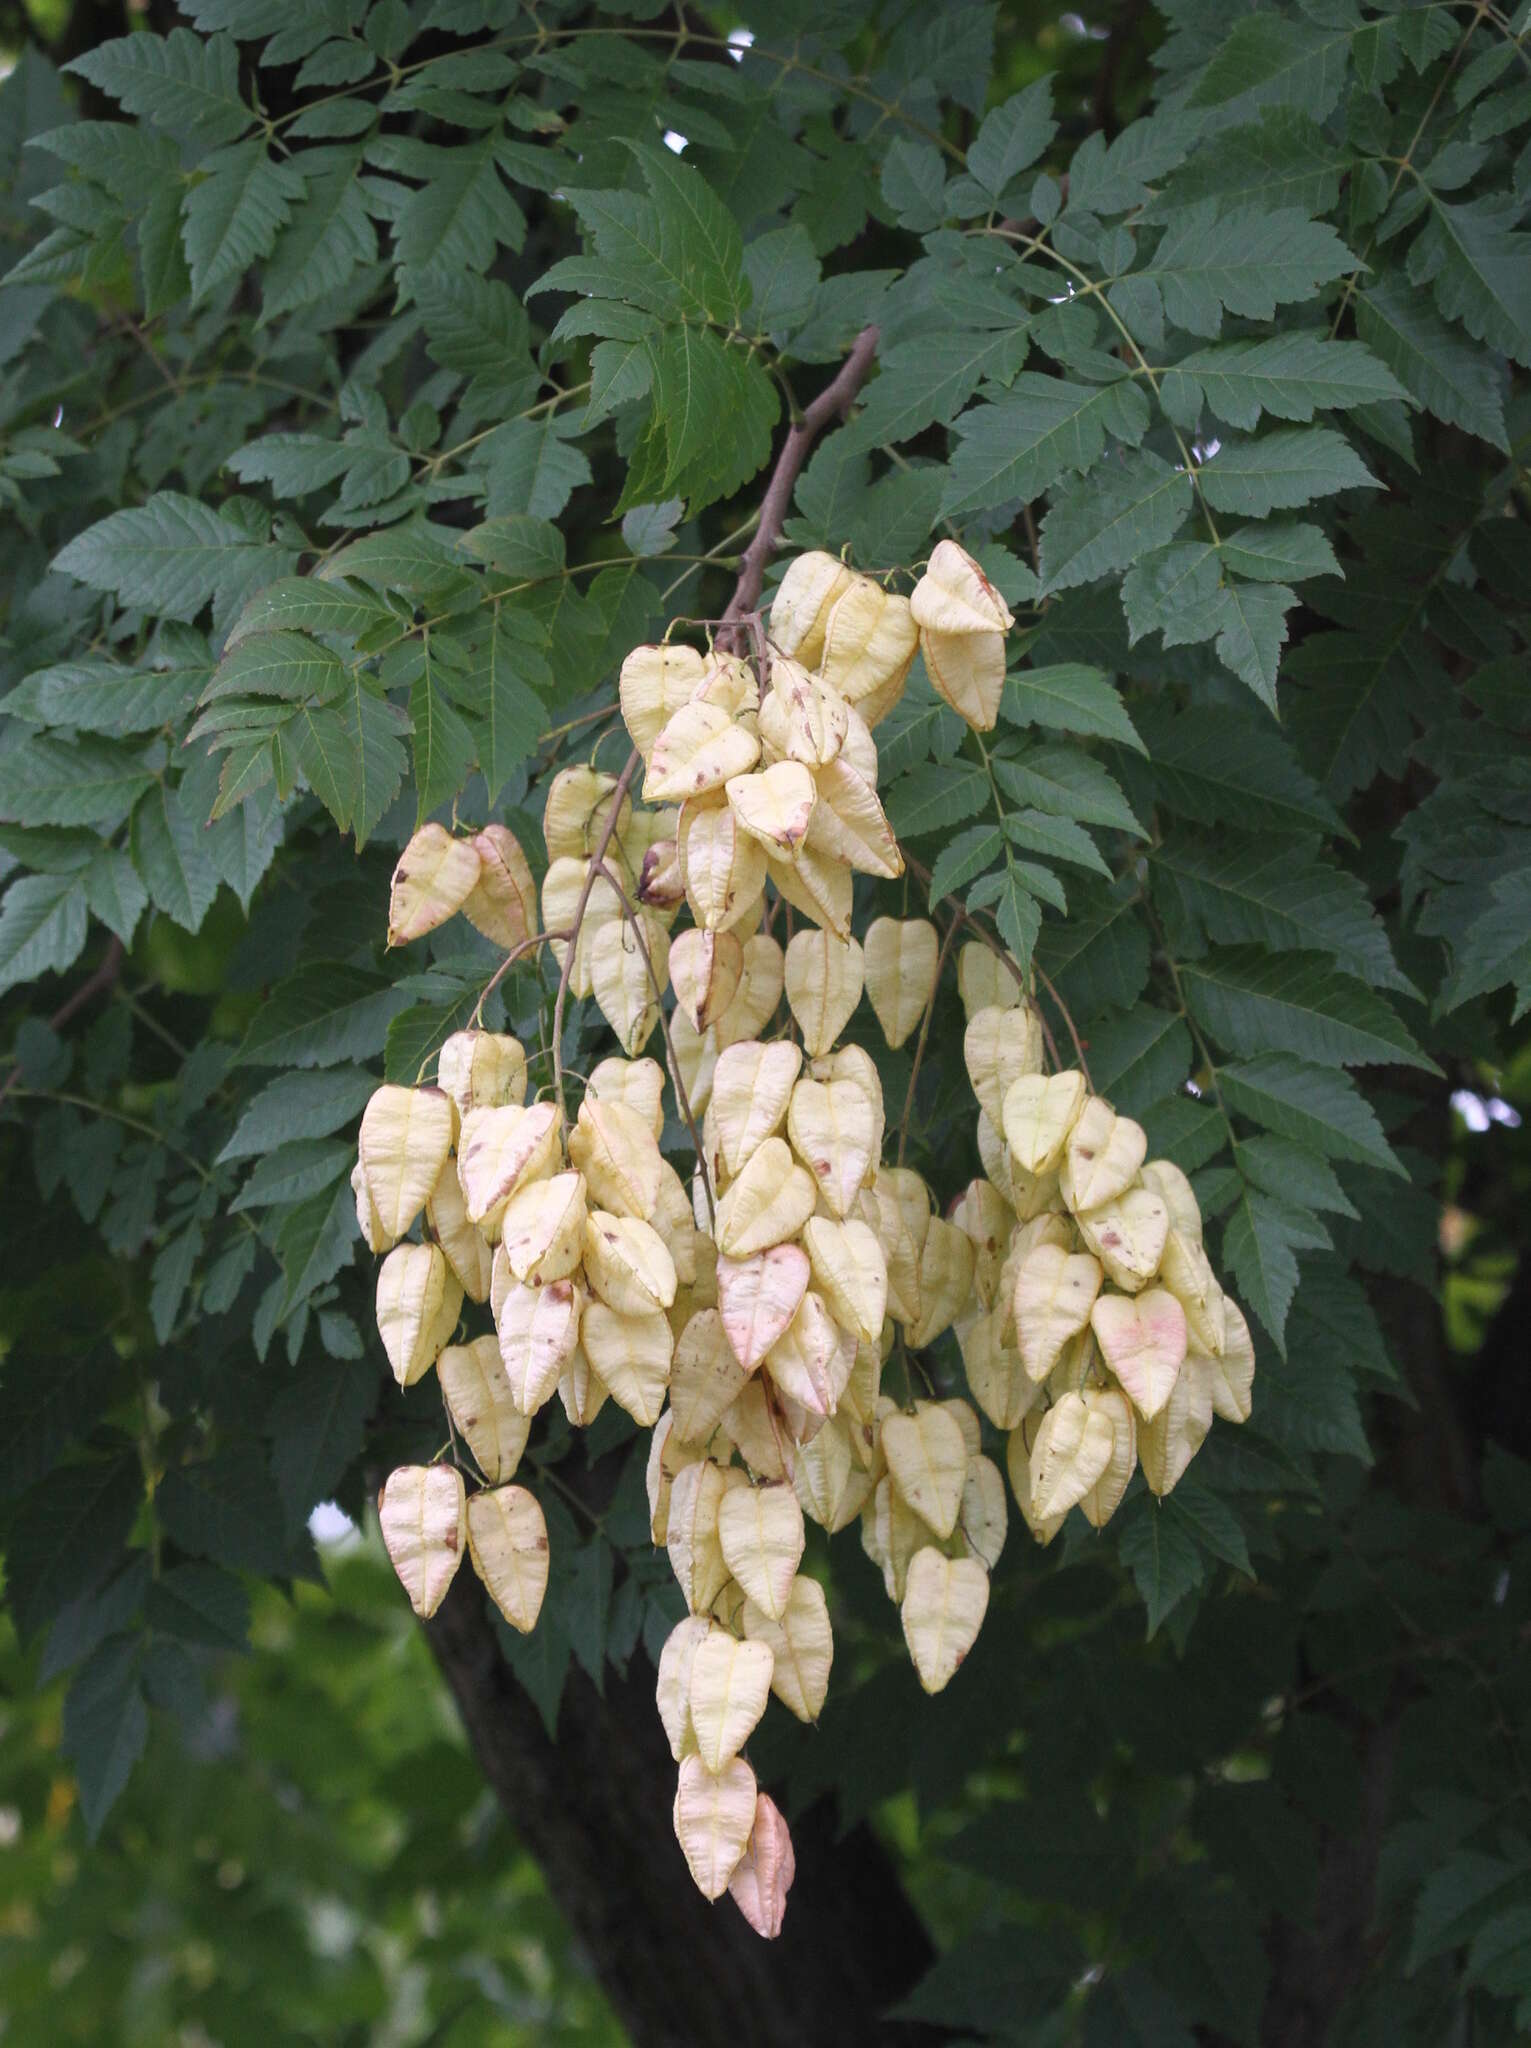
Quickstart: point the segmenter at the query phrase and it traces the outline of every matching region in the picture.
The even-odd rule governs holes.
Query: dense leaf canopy
[[[442,1447],[435,1386],[398,1390],[384,1368],[349,1180],[360,1112],[380,1078],[412,1084],[474,1011],[502,956],[459,919],[396,951],[384,946],[390,868],[417,823],[509,823],[540,873],[547,783],[570,762],[622,765],[614,676],[627,649],[727,605],[787,431],[872,326],[870,375],[816,437],[772,540],[765,601],[791,551],[821,547],[905,591],[942,534],[968,547],[1017,617],[996,729],[970,731],[916,668],[877,736],[882,793],[911,871],[857,884],[857,914],[973,920],[1037,975],[1051,1033],[1192,1181],[1259,1350],[1254,1409],[1161,1504],[1138,1482],[1103,1536],[1076,1517],[1044,1552],[1014,1517],[983,1636],[950,1691],[926,1702],[855,1532],[809,1552],[836,1614],[837,1684],[818,1728],[765,1721],[751,1757],[788,1812],[831,1790],[845,1820],[874,1815],[941,1952],[906,2015],[1031,2043],[1506,2040],[1531,2022],[1531,1785],[1525,1758],[1531,1474],[1517,1253],[1531,1075],[1531,495],[1531,6],[1166,0],[1106,32],[1014,4],[777,0],[758,16],[639,0],[181,0],[179,17],[92,37],[63,69],[29,46],[0,89],[0,491],[10,542],[1,561],[0,964],[5,1232],[0,1429],[9,1684],[58,1686],[5,1763],[29,1869],[0,1930],[17,2009],[69,1964],[51,1912],[95,1942],[114,1868],[146,1867],[190,1949],[236,1939],[198,1895],[262,1852],[255,1789],[229,1766],[228,1719],[300,1807],[291,1892],[253,1911],[271,1970],[238,1990],[183,1959],[135,2038],[284,2039],[375,2018],[408,1900],[317,1846],[333,1828],[368,1871],[408,1844],[510,2039],[600,2038],[610,2019],[569,1965],[495,1947],[490,1901],[563,1955],[564,1935],[526,1866],[496,1862],[480,1786],[446,1725],[394,1729],[376,1700],[409,1659],[419,1714],[440,1716],[422,1653],[355,1561],[321,1661],[315,1504],[367,1519],[381,1474]],[[644,1433],[609,1406],[578,1447],[556,1403],[537,1421],[523,1470],[548,1519],[553,1577],[537,1631],[501,1645],[551,1730],[565,1686],[654,1658],[683,1605],[647,1524]],[[922,1063],[855,1015],[909,1154],[946,1204],[981,1170],[949,976]],[[533,953],[493,987],[481,1014],[548,1058],[557,968]],[[464,1977],[423,1963],[389,2040],[456,2040]],[[97,1953],[54,2038],[107,2038],[129,1992]],[[561,1057],[578,1074],[612,1047],[595,1006],[570,1004]],[[293,1901],[325,1890],[331,1937],[287,1971]],[[349,1808],[292,1733],[297,1716],[356,1783]],[[940,1390],[964,1384],[950,1334],[923,1361]],[[164,1826],[188,1768],[208,1818]],[[77,1828],[78,1878],[37,1873]]]

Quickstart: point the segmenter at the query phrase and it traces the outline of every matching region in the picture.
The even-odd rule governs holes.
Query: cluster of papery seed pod
[[[1171,1492],[1208,1434],[1214,1414],[1236,1424],[1249,1417],[1255,1356],[1243,1312],[1218,1282],[1203,1248],[1200,1210],[1185,1174],[1168,1160],[1148,1160],[1146,1132],[1090,1089],[1078,1070],[1044,1074],[1040,1022],[1012,980],[1000,1001],[969,1001],[964,1052],[979,1110],[978,1145],[988,1175],[965,1189],[954,1213],[975,1246],[975,1300],[955,1326],[973,1396],[995,1427],[1008,1433],[1007,1465],[1020,1511],[1038,1541],[1048,1544],[1076,1504],[1097,1529],[1116,1511],[1136,1466],[1159,1497]],[[974,962],[971,986],[983,998],[996,992],[993,976]]]
[[[653,1433],[647,1469],[653,1539],[666,1547],[689,1609],[660,1658],[657,1704],[679,1768],[674,1827],[695,1881],[710,1900],[728,1890],[763,1935],[778,1933],[793,1872],[791,1836],[742,1752],[771,1695],[811,1722],[825,1700],[834,1645],[823,1589],[802,1567],[808,1519],[834,1533],[860,1518],[862,1546],[882,1571],[922,1685],[934,1693],[948,1682],[977,1636],[1007,1524],[1003,1482],[965,1400],[892,1400],[880,1388],[884,1363],[956,1326],[980,1406],[1026,1450],[1018,1424],[1037,1395],[1010,1328],[991,1327],[1044,1203],[1001,1137],[1009,1084],[1041,1073],[1039,1022],[1007,966],[977,947],[959,958],[971,1070],[991,1118],[990,1172],[943,1218],[918,1172],[882,1162],[885,1107],[874,1061],[840,1037],[865,992],[891,1048],[927,1036],[943,951],[929,920],[877,917],[860,942],[850,931],[853,873],[893,880],[904,863],[879,799],[874,725],[897,701],[918,647],[937,689],[974,726],[994,723],[1010,613],[971,557],[943,541],[908,601],[821,553],[797,558],[749,658],[669,643],[635,649],[621,669],[620,706],[638,757],[622,777],[565,768],[548,788],[541,932],[575,997],[594,995],[625,1053],[593,1068],[571,1126],[557,1093],[527,1102],[527,1060],[515,1038],[473,1029],[442,1045],[436,1086],[381,1087],[364,1114],[355,1186],[363,1236],[379,1252],[378,1327],[401,1385],[436,1369],[449,1414],[487,1483],[469,1496],[454,1465],[403,1468],[381,1496],[384,1539],[418,1612],[428,1616],[444,1597],[464,1547],[506,1619],[530,1629],[548,1583],[546,1524],[532,1494],[512,1482],[536,1412],[557,1392],[572,1424],[586,1425],[609,1397]],[[465,837],[424,826],[395,870],[389,940],[406,943],[460,911],[511,954],[539,943],[536,895],[521,849],[502,826]],[[701,1143],[691,1192],[661,1153],[665,1072],[642,1049],[662,1025],[678,1109]],[[453,1343],[464,1298],[491,1305],[495,1332]],[[999,1389],[1006,1344],[1020,1360],[1027,1400]],[[1103,1194],[1074,1227],[1097,1230]]]

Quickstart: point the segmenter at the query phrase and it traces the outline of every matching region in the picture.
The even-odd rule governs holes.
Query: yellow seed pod
[[[1076,1214],[1099,1207],[1125,1191],[1135,1180],[1146,1155],[1147,1139],[1142,1127],[1130,1118],[1119,1116],[1102,1097],[1090,1096],[1068,1136],[1058,1182],[1068,1207]]]
[[[773,1406],[767,1399],[767,1382],[758,1375],[747,1380],[725,1413],[718,1435],[736,1448],[750,1474],[760,1479],[775,1480],[787,1477],[785,1457],[790,1441],[779,1401]]]
[[[720,1050],[740,1041],[756,1039],[773,1017],[782,997],[784,978],[784,959],[781,947],[769,933],[757,932],[743,942],[740,978],[734,996],[715,1023]]]
[[[1028,1176],[1043,1177],[1053,1172],[1061,1162],[1071,1134],[1085,1107],[1087,1095],[1083,1074],[1070,1070],[1047,1077],[1038,1072],[1025,1074],[1010,1082],[1004,1092],[1000,1124],[1011,1155],[1013,1175],[1017,1168]]]
[[[730,1573],[752,1603],[775,1620],[783,1619],[805,1545],[804,1516],[792,1486],[782,1481],[734,1489],[719,1503],[718,1539]]]
[[[678,1283],[673,1260],[659,1235],[647,1221],[594,1209],[585,1218],[583,1263],[586,1280],[599,1301],[621,1316],[640,1317],[668,1308],[674,1301]]]
[[[1213,1414],[1210,1377],[1193,1361],[1201,1355],[1190,1353],[1166,1404],[1153,1419],[1136,1427],[1136,1452],[1150,1490],[1161,1498],[1171,1492],[1204,1442],[1212,1424]]]
[[[957,967],[959,995],[969,1021],[979,1010],[990,1007],[1013,1008],[1022,1003],[1024,991],[1008,964],[986,945],[969,941],[958,949]]]
[[[1205,1369],[1215,1413],[1224,1420],[1237,1424],[1248,1420],[1251,1412],[1255,1356],[1248,1324],[1238,1304],[1225,1293],[1223,1300],[1225,1332],[1223,1350],[1214,1360],[1209,1356]]]
[[[932,1343],[969,1304],[973,1294],[974,1255],[971,1242],[960,1229],[940,1218],[931,1218],[921,1249],[919,1275],[920,1315],[909,1331],[909,1342],[916,1350]]]
[[[670,1035],[678,1073],[694,1114],[699,1117],[704,1116],[710,1103],[719,1055],[716,1026],[699,1035],[682,1012],[676,1011],[670,1019]]]
[[[954,1415],[943,1405],[920,1401],[912,1413],[894,1412],[883,1423],[881,1437],[888,1473],[902,1500],[938,1537],[949,1538],[956,1524],[969,1457],[963,1430]]]
[[[1107,1468],[1078,1503],[1086,1519],[1097,1529],[1104,1527],[1121,1503],[1137,1461],[1137,1427],[1132,1406],[1118,1389],[1086,1388],[1082,1398],[1094,1417],[1107,1416],[1112,1433],[1112,1455]]]
[[[796,1237],[816,1207],[817,1194],[812,1177],[794,1159],[785,1141],[773,1136],[761,1142],[718,1203],[716,1239],[721,1254],[741,1260]]]
[[[473,844],[481,862],[478,882],[462,906],[465,917],[485,937],[507,952],[538,931],[536,887],[524,853],[514,836],[504,825],[490,824],[474,835]]]
[[[686,1755],[696,1753],[696,1739],[690,1723],[689,1698],[691,1663],[697,1647],[711,1632],[713,1625],[706,1616],[687,1615],[671,1630],[661,1650],[657,1669],[656,1702],[673,1758],[678,1762]]]
[[[873,725],[898,702],[918,644],[918,630],[906,598],[889,593],[869,578],[857,577],[834,601],[826,618],[820,672]]]
[[[760,707],[761,732],[781,756],[815,771],[833,761],[841,751],[848,731],[848,705],[838,689],[814,676],[796,660],[784,657],[771,661],[770,688]]]
[[[426,1208],[427,1222],[464,1294],[478,1304],[489,1299],[492,1271],[492,1253],[481,1231],[468,1217],[454,1162],[450,1158],[443,1166]]]
[[[936,547],[910,601],[911,614],[919,630],[920,644],[933,687],[969,724],[981,730],[992,729],[996,721],[1005,673],[1004,635],[1014,623],[1006,603],[970,555],[955,542],[944,538]]]
[[[969,1239],[974,1251],[974,1286],[985,1308],[992,1307],[997,1297],[1000,1272],[1014,1220],[1013,1213],[999,1189],[986,1179],[979,1178],[970,1182],[951,1209],[950,1219]]]
[[[481,1490],[468,1499],[466,1513],[468,1545],[473,1567],[503,1618],[520,1633],[530,1632],[538,1618],[547,1586],[550,1559],[546,1524],[540,1505],[526,1487],[511,1485]]]
[[[1048,1377],[1067,1343],[1089,1325],[1091,1312],[1104,1279],[1100,1260],[1085,1253],[1073,1253],[1049,1242],[1036,1244],[1020,1262],[1014,1279],[1013,1314],[1018,1348],[1030,1380],[1038,1385]]]
[[[764,1368],[781,1394],[804,1410],[807,1417],[832,1416],[855,1361],[856,1347],[854,1335],[838,1326],[821,1295],[809,1288],[794,1317],[765,1360]]]
[[[646,760],[669,719],[689,700],[702,681],[707,666],[699,651],[681,644],[641,645],[627,654],[620,668],[618,690],[621,712],[634,746]]]
[[[664,1068],[652,1058],[628,1059],[610,1057],[601,1061],[591,1071],[587,1081],[586,1098],[596,1103],[621,1105],[635,1114],[650,1128],[657,1142],[663,1128],[662,1098],[665,1081]]]
[[[701,1236],[694,1221],[690,1198],[676,1170],[667,1161],[662,1163],[659,1199],[650,1221],[669,1253],[675,1268],[679,1287],[689,1288],[695,1285],[701,1269],[699,1247]]]
[[[1014,1206],[1017,1192],[1012,1157],[1001,1133],[981,1109],[976,1118],[975,1133],[978,1152],[986,1176],[995,1186],[1008,1203]]]
[[[764,1939],[776,1939],[783,1927],[788,1895],[795,1878],[795,1857],[786,1819],[767,1794],[758,1792],[755,1821],[746,1850],[729,1881],[728,1891],[751,1928]]]
[[[716,1145],[716,1161],[729,1176],[737,1175],[762,1142],[781,1129],[802,1062],[801,1050],[784,1040],[766,1043],[748,1039],[729,1045],[717,1057],[708,1112]]]
[[[625,920],[604,925],[593,937],[590,954],[591,991],[628,1058],[636,1056],[651,1037],[661,1014],[660,994],[667,984],[669,941],[664,928],[646,912],[638,912],[638,920],[642,934],[642,949],[634,932]]]
[[[817,667],[823,652],[825,627],[834,602],[853,582],[866,582],[836,558],[822,551],[811,550],[792,559],[772,600],[769,616],[769,636],[775,647],[810,669]]]
[[[665,1542],[668,1529],[669,1506],[673,1481],[677,1473],[700,1458],[702,1453],[699,1447],[685,1442],[677,1434],[672,1413],[667,1408],[660,1416],[652,1432],[645,1474],[645,1483],[650,1515],[651,1540],[657,1545]]]
[[[1053,1541],[1066,1520],[1066,1512],[1047,1518],[1038,1517],[1032,1505],[1031,1447],[1035,1442],[1041,1418],[1035,1411],[1009,1433],[1006,1446],[1006,1468],[1013,1495],[1030,1532],[1040,1546],[1045,1547]]]
[[[495,1236],[511,1196],[525,1185],[544,1178],[552,1171],[558,1148],[558,1114],[554,1105],[538,1103],[525,1107],[474,1108],[463,1118],[458,1142],[457,1168],[470,1220]]]
[[[471,840],[454,838],[443,825],[428,822],[411,837],[394,869],[391,886],[387,942],[390,946],[407,944],[437,928],[463,907],[480,879],[480,858]]]
[[[1168,1160],[1148,1160],[1140,1170],[1140,1179],[1164,1200],[1169,1215],[1171,1228],[1193,1244],[1200,1246],[1202,1242],[1202,1217],[1191,1184],[1182,1170]]]
[[[543,835],[549,861],[569,857],[588,860],[612,816],[611,800],[619,779],[580,763],[561,770],[548,786],[543,822]],[[631,818],[632,803],[624,791],[614,831],[620,834]]]
[[[588,1428],[609,1397],[606,1389],[590,1365],[582,1347],[577,1346],[565,1364],[559,1378],[557,1391],[569,1423],[576,1428]]]
[[[797,1244],[780,1244],[746,1259],[719,1258],[717,1279],[722,1329],[733,1357],[745,1374],[752,1373],[787,1331],[798,1311],[808,1287],[810,1266],[807,1254]]]
[[[665,1547],[680,1588],[692,1613],[708,1612],[728,1581],[729,1575],[717,1535],[717,1517],[723,1497],[735,1486],[749,1483],[738,1468],[726,1468],[709,1459],[702,1459],[676,1472],[672,1481]]]
[[[595,876],[580,929],[569,986],[572,994],[583,1001],[592,993],[591,955],[596,935],[609,925],[622,923],[622,906],[613,886],[603,875]],[[544,928],[549,932],[571,928],[583,894],[589,866],[585,861],[566,858],[552,861],[543,880],[542,911]],[[562,969],[568,949],[567,941],[548,941],[556,964]]]
[[[804,1046],[811,1057],[829,1053],[860,1001],[864,979],[864,952],[858,940],[838,938],[830,931],[820,929],[796,931],[786,947],[784,977],[787,1000],[793,1017],[803,1035]]]
[[[1003,1129],[1003,1106],[1008,1090],[1019,1078],[1040,1075],[1043,1063],[1043,1041],[1038,1014],[1029,1007],[1002,1007],[995,1005],[976,1012],[967,1023],[964,1035],[964,1058],[971,1084],[981,1107],[996,1128]]]
[[[698,1757],[710,1773],[720,1772],[739,1752],[761,1718],[768,1701],[774,1659],[770,1647],[762,1642],[739,1640],[722,1627],[713,1626],[695,1646],[690,1662],[688,1709]]]
[[[889,880],[904,874],[904,861],[894,833],[872,782],[842,757],[816,772],[817,801],[811,816],[807,842],[810,848],[831,861],[840,860],[853,870]]]
[[[735,717],[747,719],[758,710],[759,690],[754,669],[748,660],[711,649],[707,655],[704,675],[694,694],[695,700],[717,706]]]
[[[794,1457],[792,1482],[804,1515],[829,1532],[842,1525],[842,1510],[854,1494],[853,1514],[863,1502],[861,1490],[853,1487],[853,1480],[859,1476],[850,1445],[851,1425],[838,1416],[826,1420],[810,1442],[800,1448]]]
[[[732,932],[708,932],[695,927],[679,934],[670,947],[669,971],[677,1002],[699,1032],[716,1022],[734,998],[744,970],[743,947]]]
[[[1117,1417],[1110,1411],[1092,1407],[1081,1393],[1067,1392],[1042,1417],[1030,1453],[1030,1513],[1037,1522],[1048,1522],[1066,1515],[1070,1508],[1081,1503],[1110,1471],[1118,1452]]]
[[[1173,1295],[1156,1286],[1134,1297],[1118,1294],[1100,1295],[1091,1311],[1091,1327],[1104,1362],[1126,1392],[1143,1420],[1150,1421],[1167,1403],[1187,1352],[1188,1336],[1185,1312]]]
[[[723,1316],[716,1307],[693,1311],[676,1342],[670,1377],[670,1406],[677,1438],[688,1444],[708,1443],[748,1376],[748,1369],[739,1362],[725,1332]]]
[[[1189,1342],[1194,1348],[1217,1356],[1224,1347],[1226,1321],[1223,1292],[1201,1245],[1172,1228],[1167,1231],[1157,1270],[1159,1282],[1180,1301],[1187,1317]],[[1157,1203],[1161,1198],[1145,1189],[1130,1191],[1124,1202],[1130,1201],[1134,1193],[1141,1193]]]
[[[406,1388],[428,1373],[455,1328],[462,1302],[462,1289],[439,1246],[424,1244],[400,1244],[387,1254],[379,1270],[376,1293],[376,1318],[383,1345],[398,1384]]]
[[[389,1558],[417,1616],[428,1620],[439,1608],[453,1580],[467,1544],[466,1504],[462,1478],[453,1466],[439,1465],[398,1467],[389,1476],[379,1496],[379,1515],[382,1535]]]
[[[625,1314],[596,1299],[586,1306],[580,1332],[581,1343],[591,1365],[614,1400],[642,1427],[653,1427],[663,1406],[675,1341],[664,1312]]]
[[[970,1392],[993,1426],[1005,1432],[1016,1428],[1038,1399],[1039,1390],[1027,1374],[1020,1350],[1002,1340],[1003,1313],[997,1308],[956,1325]]]
[[[872,1177],[881,1136],[881,1119],[873,1102],[856,1080],[826,1082],[803,1078],[795,1086],[789,1104],[787,1126],[791,1145],[812,1175],[822,1199],[833,1216],[843,1219],[851,1213],[861,1189]]]
[[[1168,1213],[1160,1195],[1139,1183],[1098,1207],[1081,1213],[1076,1220],[1083,1243],[1100,1259],[1110,1280],[1125,1293],[1139,1292],[1155,1275],[1165,1254],[1168,1235]],[[1217,1286],[1198,1247],[1192,1247],[1205,1269],[1205,1282]],[[1183,1276],[1193,1290],[1200,1283],[1188,1268]]]
[[[524,1187],[511,1198],[501,1222],[501,1239],[511,1271],[518,1281],[534,1286],[569,1278],[578,1270],[581,1261],[587,1208],[584,1176],[570,1170]]]
[[[509,1035],[473,1030],[451,1033],[441,1046],[437,1066],[438,1084],[450,1097],[463,1117],[474,1107],[522,1106],[527,1086],[527,1061],[520,1041]]]
[[[452,1424],[463,1435],[479,1468],[492,1483],[505,1482],[513,1478],[528,1439],[531,1418],[520,1413],[513,1404],[495,1336],[489,1334],[443,1350],[437,1361],[438,1379]]]
[[[883,917],[874,921],[867,931],[865,945],[867,994],[890,1047],[897,1049],[913,1034],[935,991],[939,952],[938,933],[926,919],[899,920]]]
[[[842,1220],[815,1216],[804,1226],[803,1239],[814,1282],[838,1324],[869,1344],[875,1343],[882,1329],[887,1306],[888,1280],[886,1260],[876,1232],[857,1216]]]
[[[950,1397],[934,1404],[949,1414],[956,1422],[962,1434],[967,1454],[970,1459],[979,1455],[981,1448],[981,1426],[976,1412],[968,1402],[958,1397]]]
[[[784,901],[842,939],[849,939],[853,900],[852,872],[841,862],[828,858],[811,845],[803,844],[790,861],[767,854],[767,877]]]
[[[684,803],[749,772],[760,758],[760,738],[718,705],[691,700],[670,718],[650,752],[642,794],[646,802]]]
[[[747,923],[767,879],[764,846],[743,830],[725,796],[717,792],[684,805],[677,834],[677,847],[687,900],[699,928],[715,931],[730,930]]]
[[[655,841],[644,849],[638,864],[637,901],[667,923],[677,912],[685,897],[685,879],[677,838],[667,837]]]
[[[516,1283],[508,1265],[503,1245],[496,1245],[493,1250],[491,1264],[490,1306],[493,1316],[498,1319],[500,1309],[509,1290]]]
[[[733,775],[726,784],[727,800],[741,829],[765,848],[768,857],[787,860],[803,845],[816,798],[814,777],[806,767],[796,761],[784,760],[758,772]]]
[[[436,1185],[452,1145],[454,1116],[452,1101],[441,1089],[385,1085],[374,1092],[363,1113],[357,1147],[363,1176],[383,1234],[393,1241],[406,1234]]]
[[[664,1165],[651,1118],[625,1102],[598,1096],[587,1089],[569,1138],[570,1163],[583,1174],[595,1206],[622,1215],[650,1220],[658,1204]]]
[[[907,1646],[924,1691],[938,1694],[949,1682],[975,1642],[988,1607],[989,1575],[977,1557],[950,1559],[929,1544],[918,1551],[909,1564],[906,1588],[901,1605],[901,1619]]]
[[[827,1694],[833,1655],[833,1637],[824,1589],[814,1579],[800,1575],[792,1581],[779,1616],[774,1616],[748,1600],[740,1618],[748,1638],[765,1643],[774,1655],[771,1691],[796,1718],[809,1724],[817,1721]]]
[[[758,1792],[755,1776],[743,1759],[734,1756],[717,1775],[708,1772],[699,1755],[687,1755],[681,1762],[673,1816],[674,1828],[692,1878],[703,1897],[711,1901],[722,1896],[747,1848],[753,1828]]]
[[[498,1346],[514,1406],[524,1415],[533,1416],[551,1398],[563,1370],[579,1344],[584,1296],[576,1280],[568,1279],[537,1287],[514,1281],[505,1294],[496,1318]]]

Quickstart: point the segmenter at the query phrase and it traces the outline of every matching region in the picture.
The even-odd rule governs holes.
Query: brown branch
[[[481,1024],[483,1008],[489,996],[521,957],[541,944],[566,939],[571,935],[566,931],[542,931],[530,935],[512,947],[480,994],[473,1013],[474,1025]]]
[[[737,648],[739,624],[758,608],[767,562],[780,537],[796,480],[818,435],[835,416],[844,417],[870,371],[878,347],[879,331],[874,324],[862,329],[838,374],[791,426],[778,458],[763,500],[759,524],[742,560],[734,593],[724,616],[731,643]]]
[[[125,948],[121,939],[113,935],[99,964],[48,1020],[48,1029],[57,1033],[99,994],[114,985],[120,974],[125,958]],[[0,1087],[0,1104],[13,1091],[20,1077],[21,1069],[18,1060]]]
[[[654,967],[651,952],[644,938],[638,914],[620,881],[602,860],[595,864],[614,890],[631,930],[654,992],[670,1078],[681,1114],[691,1137],[703,1183],[709,1217],[715,1225],[715,1205],[703,1142],[687,1093],[682,1083],[668,1018],[663,1007],[664,992]]]

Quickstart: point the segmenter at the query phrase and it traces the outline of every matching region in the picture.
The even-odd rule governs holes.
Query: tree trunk
[[[650,1667],[639,1653],[627,1678],[608,1668],[603,1699],[582,1669],[571,1667],[562,1699],[556,1746],[502,1656],[476,1580],[462,1572],[426,1631],[484,1774],[591,1959],[595,1974],[637,2048],[792,2048],[832,2041],[837,2048],[932,2041],[928,2031],[887,2024],[879,2015],[908,1992],[932,1960],[931,1944],[884,1853],[864,1825],[835,1840],[831,1808],[824,1801],[792,1821],[798,1869],[782,1935],[772,1943],[757,1938],[728,1897],[709,1907],[693,1887],[671,1825],[675,1770],[655,1708]]]

